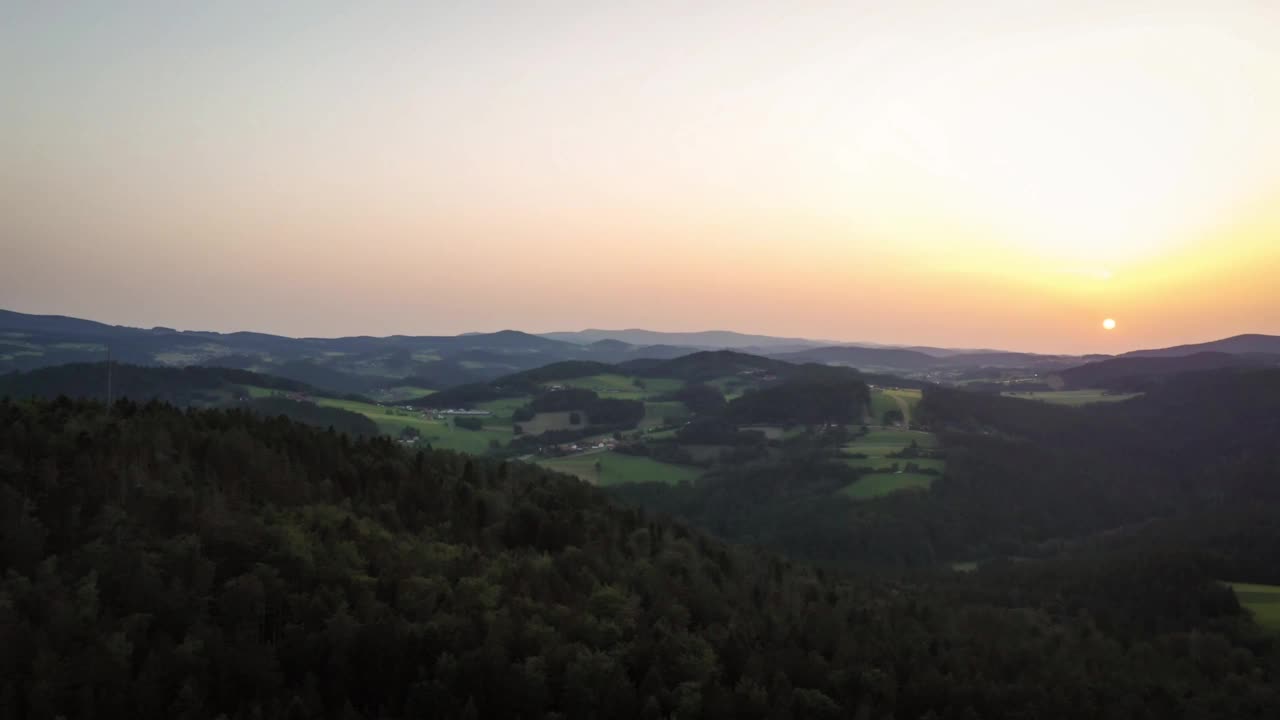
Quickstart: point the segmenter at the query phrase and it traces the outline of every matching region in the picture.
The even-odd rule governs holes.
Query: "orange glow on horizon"
[[[1083,353],[1177,344],[1248,332],[1280,333],[1280,68],[1280,5],[1170,3],[1137,12],[1119,5],[1038,7],[1001,0],[977,6],[867,8],[854,2],[805,13],[778,13],[754,4],[709,3],[697,13],[614,5],[586,13],[511,8],[503,23],[476,9],[363,8],[338,16],[299,7],[264,19],[229,4],[196,23],[175,10],[54,13],[37,4],[0,30],[0,61],[19,70],[1,81],[12,110],[0,117],[0,308],[91,317],[116,323],[306,335],[440,334],[513,328],[536,332],[594,327],[740,331],[841,340]],[[1118,331],[1098,332],[1098,317],[1124,319]]]

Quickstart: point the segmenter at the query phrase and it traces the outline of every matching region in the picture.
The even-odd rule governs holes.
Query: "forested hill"
[[[158,368],[116,363],[111,365],[110,380],[114,397],[128,397],[138,401],[159,400],[179,405],[214,404],[245,393],[244,387],[251,386],[289,392],[314,392],[314,388],[297,381],[238,369],[215,367]],[[0,375],[0,396],[53,398],[62,395],[75,398],[106,400],[108,388],[108,367],[106,362],[93,363],[74,363]]]
[[[193,410],[121,401],[112,408],[65,400],[0,404],[0,717],[585,718],[1095,717],[1122,708],[1125,718],[1266,717],[1280,710],[1275,650],[1246,619],[1232,595],[1182,558],[1143,557],[1138,584],[1129,559],[1069,576],[1081,591],[1064,608],[1052,575],[1024,591],[990,594],[959,579],[931,587],[842,581],[809,568],[722,544],[689,529],[614,506],[588,485],[523,464],[487,462],[444,451],[408,453],[384,438],[361,440],[239,411]],[[1180,602],[1150,603],[1149,591]],[[1142,609],[1144,625],[1127,621]]]
[[[1204,352],[1181,356],[1135,356],[1103,360],[1067,369],[1057,373],[1064,387],[1071,389],[1086,388],[1105,388],[1123,391],[1131,390],[1140,391],[1155,383],[1189,372],[1236,368],[1280,367],[1280,354],[1231,354],[1219,352]]]
[[[355,435],[373,435],[379,432],[378,425],[365,416],[336,407],[326,407],[300,397],[325,394],[302,382],[239,369],[216,367],[161,368],[112,363],[110,373],[111,397],[129,399],[136,402],[159,401],[185,407],[237,406],[267,415],[284,415],[298,421]],[[108,365],[104,363],[78,363],[42,368],[28,372],[0,375],[0,397],[53,399],[60,396],[106,401],[108,390]],[[261,397],[261,390],[278,391],[277,396]],[[300,396],[286,398],[285,393]]]
[[[750,464],[723,468],[690,485],[632,484],[609,489],[615,496],[653,511],[669,513],[733,541],[756,543],[798,558],[847,569],[926,568],[944,563],[1005,558],[1049,557],[1084,538],[1169,517],[1218,510],[1280,506],[1280,369],[1188,373],[1151,388],[1144,396],[1124,402],[1078,408],[943,387],[927,388],[914,420],[939,434],[947,470],[925,492],[899,493],[872,500],[851,500],[838,494],[854,476],[839,449],[844,440],[838,437],[825,448],[793,442],[769,457]]]

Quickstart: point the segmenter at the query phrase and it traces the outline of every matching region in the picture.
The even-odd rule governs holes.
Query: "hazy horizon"
[[[496,327],[482,330],[467,330],[447,333],[426,331],[416,332],[388,332],[375,337],[404,336],[452,336],[513,331],[536,335],[589,332],[593,331],[617,333],[638,331],[666,334],[730,333],[734,334],[821,343],[879,346],[894,348],[929,347],[956,350],[982,350],[1022,352],[1050,355],[1080,356],[1094,354],[1118,354],[1140,350],[1159,349],[1166,346],[1138,346],[1118,348],[1108,353],[1075,352],[1049,349],[1039,350],[1016,346],[958,345],[941,345],[925,342],[884,342],[874,339],[817,337],[780,333],[769,333],[730,327],[707,327],[688,330],[675,330],[659,327],[585,327],[569,329],[534,330],[517,327]],[[213,332],[224,333],[245,332],[266,334],[298,339],[330,339],[344,337],[371,336],[370,332],[321,335],[310,335],[280,331],[268,331],[253,327],[192,327],[142,322],[119,322],[91,316],[67,316],[63,314],[21,310],[1,306],[0,309],[32,315],[59,315],[111,325],[144,329],[163,327],[185,332]],[[1267,333],[1244,332],[1225,335],[1188,339],[1167,346],[1192,345],[1225,339],[1238,335],[1263,334]]]
[[[338,3],[238,3],[23,4],[0,11],[0,252],[0,307],[129,325],[322,337],[604,327],[683,332],[711,329],[846,341],[1084,354],[1194,343],[1244,333],[1280,333],[1280,42],[1280,5],[1244,2],[988,3],[976,8],[944,3],[592,3],[345,6]]]

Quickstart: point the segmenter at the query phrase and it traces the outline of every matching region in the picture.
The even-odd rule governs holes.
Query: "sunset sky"
[[[1206,340],[1246,332],[1280,333],[1280,3],[1274,2],[518,2],[19,2],[0,6],[0,308],[133,325],[323,335],[642,327],[659,330],[721,329],[844,340],[1075,352],[1107,352]]]

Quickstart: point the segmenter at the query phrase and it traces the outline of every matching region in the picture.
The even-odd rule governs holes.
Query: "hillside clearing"
[[[876,429],[844,446],[843,451],[848,454],[864,455],[866,457],[846,457],[845,462],[852,467],[869,470],[857,480],[841,489],[839,493],[855,500],[866,500],[905,490],[927,490],[936,478],[945,472],[945,459],[931,457],[911,458],[889,457],[909,448],[913,442],[921,450],[931,450],[939,447],[936,436],[927,432],[896,429]],[[937,471],[932,473],[919,471]]]
[[[642,429],[666,426],[669,418],[678,423],[689,416],[689,412],[684,403],[677,401],[645,401],[645,414],[639,426]]]
[[[1280,585],[1267,585],[1243,583],[1226,583],[1232,588],[1241,604],[1252,613],[1256,622],[1261,626],[1271,630],[1280,630]]]

